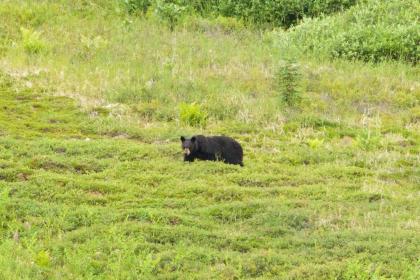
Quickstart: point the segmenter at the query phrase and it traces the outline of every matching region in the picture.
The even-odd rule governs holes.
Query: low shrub
[[[21,30],[22,40],[22,45],[26,53],[31,54],[37,54],[47,50],[47,45],[43,39],[42,40],[41,35],[39,32],[28,29],[21,27],[20,32]]]
[[[203,110],[199,104],[191,103],[193,104],[182,103],[180,106],[180,118],[181,122],[187,124],[191,126],[200,127],[204,127],[206,124],[208,116],[206,112]]]

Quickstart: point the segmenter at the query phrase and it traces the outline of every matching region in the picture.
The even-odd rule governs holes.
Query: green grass
[[[277,32],[249,30],[240,25],[224,25],[228,21],[191,18],[171,30],[154,19],[130,16],[114,1],[5,1],[0,4],[0,101],[0,279],[173,279],[419,279],[420,223],[419,171],[420,129],[418,67],[400,62],[369,64],[339,60],[327,61],[302,56],[278,41]],[[244,168],[213,162],[183,163],[179,135],[199,134],[229,134],[244,146]],[[290,108],[281,103],[276,74],[284,59],[295,60],[301,72],[299,79],[301,101],[297,107]],[[180,105],[195,103],[206,118],[205,127],[191,127],[181,119]],[[30,30],[43,51],[29,52],[20,27]]]
[[[420,50],[419,46],[420,36],[420,24],[419,20],[420,8],[420,3],[415,0],[400,1],[396,0],[381,1],[376,0],[363,1],[338,15],[329,16],[324,18],[307,18],[302,24],[295,27],[288,37],[305,52],[320,56],[377,62],[389,60],[396,60],[405,61],[416,65],[420,59]]]

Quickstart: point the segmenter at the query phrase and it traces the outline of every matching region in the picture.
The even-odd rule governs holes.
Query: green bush
[[[191,1],[185,0],[182,2],[190,3],[194,9],[203,14],[207,14],[211,13],[220,15],[240,18],[259,25],[267,25],[289,27],[305,16],[317,16],[321,14],[328,14],[345,9],[355,4],[357,0],[303,0],[299,1],[287,0],[255,0],[251,1],[247,0],[199,0]]]
[[[380,148],[381,144],[381,136],[377,133],[367,131],[363,133],[356,136],[356,143],[358,147],[365,151],[369,151],[374,150]]]
[[[129,13],[134,13],[139,12],[143,14],[145,14],[152,3],[152,1],[150,0],[123,0],[123,3],[126,9]]]
[[[190,104],[182,103],[180,106],[180,118],[181,122],[187,124],[191,126],[200,127],[204,127],[206,124],[208,116],[206,112],[202,109],[200,105],[194,103]]]
[[[276,80],[281,100],[286,104],[290,106],[294,106],[301,100],[300,91],[300,86],[301,76],[299,66],[296,62],[290,61],[285,61],[281,63],[276,76]]]
[[[35,264],[36,264],[41,267],[49,267],[51,264],[51,259],[50,255],[48,251],[40,251],[35,257]]]
[[[415,64],[419,61],[420,51],[419,45],[420,39],[420,27],[417,18],[420,13],[420,6],[417,0],[410,0],[404,1],[394,0],[386,1],[370,0],[352,8],[340,15],[323,18],[305,20],[302,24],[292,29],[288,36],[293,45],[299,45],[304,52],[336,58],[343,58],[351,60],[358,60],[376,62],[387,60],[401,60]]]
[[[29,54],[38,54],[47,49],[47,44],[41,39],[41,35],[39,32],[33,31],[32,30],[21,27],[20,32],[21,30],[22,40],[22,44],[25,51]]]
[[[173,30],[176,25],[183,15],[186,8],[183,6],[177,4],[170,1],[160,0],[162,1],[156,1],[155,10],[155,14],[162,20],[168,24],[170,29]]]
[[[240,19],[253,24],[275,26],[289,27],[295,24],[305,16],[310,17],[318,16],[322,14],[330,14],[347,8],[355,4],[358,0],[303,0],[299,1],[291,0],[255,0],[251,1],[247,0],[163,0],[124,0],[129,11],[138,10],[145,12],[149,8],[151,1],[156,7],[160,5],[169,10],[174,10],[176,6],[188,9],[190,13],[194,12],[206,17],[210,16],[212,17],[216,16],[233,17]]]

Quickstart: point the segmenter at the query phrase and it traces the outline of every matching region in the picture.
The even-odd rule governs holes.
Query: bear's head
[[[194,136],[189,139],[187,139],[183,136],[181,136],[182,148],[184,152],[184,154],[188,156],[189,155],[197,150],[197,144],[196,137]]]

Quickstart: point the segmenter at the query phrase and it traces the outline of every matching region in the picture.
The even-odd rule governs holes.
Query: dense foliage
[[[131,12],[138,10],[144,12],[152,5],[176,5],[184,7],[205,16],[214,15],[221,15],[227,17],[235,17],[254,24],[276,26],[289,27],[304,17],[311,17],[318,16],[322,14],[330,14],[347,8],[355,4],[358,0],[304,0],[300,1],[288,0],[255,0],[251,1],[245,0],[123,0],[126,4]]]
[[[326,18],[308,19],[300,25],[295,27],[288,35],[292,37],[293,43],[299,46],[307,52],[313,52],[327,55],[331,57],[339,57],[351,60],[355,59],[376,62],[386,60],[402,60],[416,64],[420,56],[420,25],[418,20],[420,13],[420,3],[416,0],[401,1],[397,0],[385,1],[372,0],[351,8],[339,16],[333,16]]]
[[[146,14],[148,11],[167,22],[172,30],[184,15],[198,14],[206,18],[219,17],[235,19],[258,26],[268,26],[293,27],[281,40],[290,42],[293,47],[298,46],[306,53],[351,60],[359,60],[375,62],[386,60],[399,60],[417,64],[420,54],[420,26],[418,21],[420,12],[420,3],[416,0],[399,1],[395,0],[388,1],[368,0],[361,1],[353,0],[307,0],[301,1],[279,0],[256,0],[252,1],[230,0],[195,0],[191,1],[183,0],[124,0],[125,6],[130,13]],[[342,14],[328,15],[341,10]],[[302,24],[295,25],[302,19]]]

